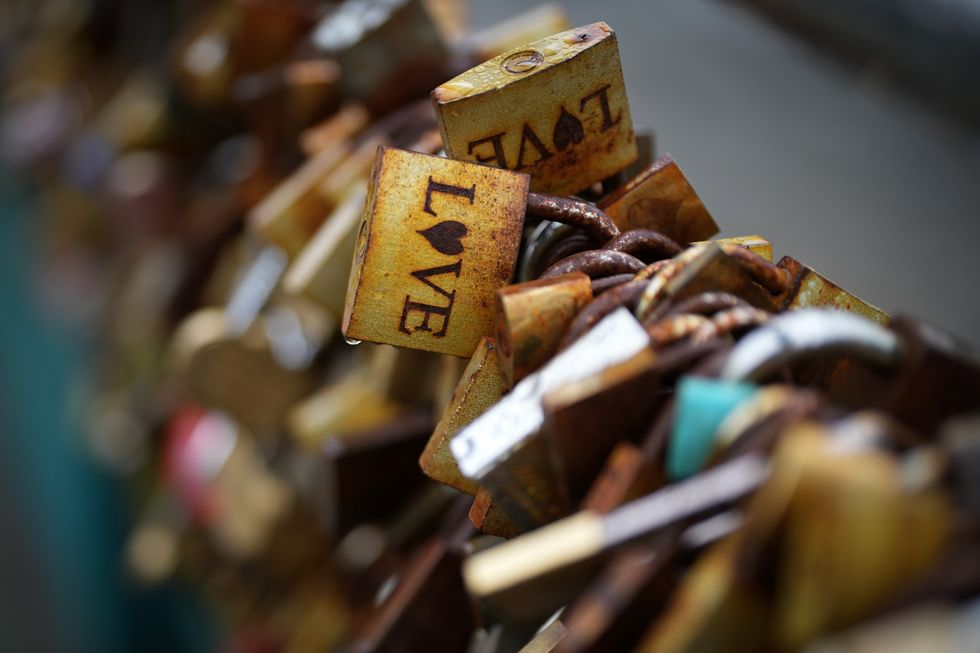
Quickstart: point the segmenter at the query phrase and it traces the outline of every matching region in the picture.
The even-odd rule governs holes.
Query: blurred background
[[[759,234],[773,241],[776,256],[793,255],[857,295],[887,311],[918,316],[980,346],[980,307],[975,250],[980,236],[980,4],[974,0],[795,0],[791,2],[700,0],[562,2],[573,26],[603,19],[617,30],[634,123],[654,129],[657,151],[673,154],[726,235]],[[108,472],[83,435],[98,395],[95,379],[103,379],[105,338],[141,337],[156,327],[131,316],[125,327],[107,328],[104,313],[113,302],[111,281],[125,265],[102,269],[98,261],[139,256],[142,234],[155,230],[152,204],[129,209],[143,224],[116,224],[116,233],[87,255],[71,245],[99,230],[101,216],[79,198],[102,183],[99,168],[114,155],[97,139],[75,138],[64,148],[83,110],[65,99],[66,93],[82,104],[102,101],[97,77],[72,79],[74,57],[97,61],[111,50],[127,51],[149,77],[166,75],[174,21],[200,19],[197,3],[6,2],[0,10],[0,50],[4,79],[0,132],[4,157],[0,177],[0,300],[4,309],[0,327],[0,517],[5,525],[0,570],[0,649],[12,651],[213,650],[221,629],[208,602],[179,582],[142,586],[124,569],[125,548],[135,515],[146,502],[148,480]],[[528,8],[526,1],[473,2],[472,25],[484,28]],[[141,285],[141,292],[165,291],[168,250],[153,250],[163,272]],[[69,49],[56,33],[65,14],[86,26]],[[136,159],[112,181],[123,196],[146,160]],[[39,95],[25,60],[62,83]],[[231,134],[237,129],[211,114],[195,122],[196,128]],[[128,115],[109,126],[123,131],[145,117]],[[118,56],[105,76],[125,76]],[[53,178],[71,179],[75,187],[52,183]]]

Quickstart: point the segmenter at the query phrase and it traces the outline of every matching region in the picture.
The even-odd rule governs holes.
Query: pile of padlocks
[[[948,338],[914,319],[889,317],[788,255],[773,264],[772,245],[760,236],[713,239],[719,228],[672,157],[654,158],[652,134],[633,127],[613,29],[601,22],[571,29],[560,8],[548,4],[488,30],[469,33],[462,1],[348,0],[342,3],[223,0],[190,7],[132,3],[158,19],[142,45],[88,4],[53,3],[18,48],[19,74],[9,81],[3,152],[41,182],[53,301],[62,315],[95,326],[103,360],[86,416],[90,448],[131,487],[136,516],[125,559],[131,578],[150,585],[177,580],[199,589],[221,615],[231,650],[492,652],[977,650],[980,577],[980,363]]]

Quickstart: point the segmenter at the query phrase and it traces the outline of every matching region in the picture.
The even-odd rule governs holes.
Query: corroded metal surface
[[[599,22],[562,32],[493,58],[437,87],[432,94],[448,157],[529,172],[532,177],[531,190],[564,194],[574,193],[610,176],[629,165],[637,155],[615,33],[607,24]]]
[[[496,292],[495,311],[497,352],[501,372],[509,387],[540,367],[557,352],[562,336],[570,323],[582,309],[592,301],[591,279],[580,271],[570,274],[517,284],[500,289]]]
[[[380,148],[372,176],[349,281],[342,331],[346,337],[468,357],[472,354],[480,338],[493,332],[493,292],[508,283],[513,276],[522,229],[528,176],[518,173],[389,148]]]
[[[600,200],[597,205],[604,210],[623,231],[640,228],[649,229],[662,233],[682,244],[705,240],[718,232],[718,227],[689,182],[669,154],[664,154],[626,184]]]

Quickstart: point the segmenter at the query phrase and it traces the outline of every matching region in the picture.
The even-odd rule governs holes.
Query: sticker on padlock
[[[432,95],[447,155],[452,158],[494,165],[501,168],[529,172],[532,190],[561,194],[575,193],[620,171],[636,159],[637,153],[615,34],[609,26],[600,22],[569,30],[529,44],[485,62],[434,89]]]
[[[378,151],[356,247],[348,288],[342,330],[347,339],[375,342],[467,357],[473,353],[481,336],[493,334],[493,291],[509,283],[514,273],[525,213],[528,177],[523,174],[384,147]]]

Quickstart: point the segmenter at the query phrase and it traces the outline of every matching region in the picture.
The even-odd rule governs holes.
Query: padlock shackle
[[[818,355],[842,353],[853,354],[870,363],[886,367],[896,367],[901,357],[901,340],[895,333],[870,321],[847,312],[824,309],[804,309],[779,315],[744,337],[732,351],[720,375],[721,379],[761,381],[781,367]]]

